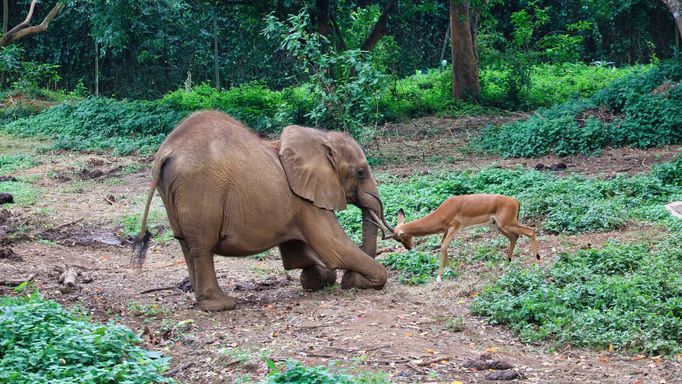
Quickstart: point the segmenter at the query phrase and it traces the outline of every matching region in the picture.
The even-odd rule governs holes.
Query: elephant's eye
[[[364,179],[366,176],[366,171],[363,169],[361,169],[357,171],[357,177],[360,179]]]

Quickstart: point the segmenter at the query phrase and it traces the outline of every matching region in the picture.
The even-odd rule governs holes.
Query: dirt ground
[[[135,156],[124,157],[66,152],[37,152],[38,166],[11,175],[34,185],[35,203],[0,209],[0,249],[11,249],[12,257],[0,258],[0,281],[22,280],[35,274],[34,282],[44,295],[70,306],[78,305],[89,310],[95,320],[123,322],[142,336],[146,346],[172,357],[169,376],[186,383],[256,382],[267,373],[266,359],[279,363],[292,358],[311,365],[335,362],[351,372],[386,372],[394,382],[485,383],[489,371],[467,368],[465,362],[486,353],[512,364],[528,383],[682,383],[682,358],[649,357],[555,346],[523,344],[505,327],[492,325],[469,313],[468,305],[486,283],[493,281],[503,272],[504,262],[458,263],[460,276],[437,287],[434,283],[416,287],[401,285],[394,273],[383,291],[343,291],[336,287],[309,293],[300,288],[297,272],[285,272],[275,252],[248,258],[215,258],[221,288],[238,299],[236,310],[220,313],[204,313],[193,307],[193,294],[185,292],[187,271],[178,245],[171,239],[156,237],[141,274],[129,269],[131,251],[122,226],[140,217],[149,180],[149,159]],[[439,169],[477,169],[494,163],[502,167],[566,164],[562,174],[575,172],[602,177],[648,171],[653,164],[671,159],[682,149],[679,145],[650,150],[608,149],[599,157],[582,157],[502,160],[468,153],[464,143],[486,124],[517,118],[513,116],[452,119],[426,118],[380,128],[380,136],[367,154],[385,159],[373,172],[407,175]],[[539,234],[543,264],[554,263],[558,252],[599,245],[610,239],[635,239],[650,236],[656,229],[640,226],[616,232],[575,236]],[[0,135],[0,155],[17,152],[34,153],[36,143]],[[65,264],[80,272],[78,290],[62,294],[57,280]],[[153,202],[153,229],[163,232],[165,214],[158,196]],[[458,245],[490,240],[492,234],[469,231]],[[530,264],[527,241],[520,242],[520,262]],[[12,294],[11,286],[0,286],[0,294]],[[396,245],[387,241],[380,243],[380,249]],[[459,249],[449,250],[456,260]],[[501,255],[507,244],[499,242]]]

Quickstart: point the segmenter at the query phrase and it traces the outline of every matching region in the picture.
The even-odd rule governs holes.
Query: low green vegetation
[[[606,146],[615,147],[628,146],[647,148],[668,144],[682,143],[682,60],[674,60],[661,64],[644,73],[628,76],[617,80],[590,98],[570,101],[538,112],[528,119],[497,127],[489,126],[472,145],[476,149],[506,157],[536,157],[551,153],[562,156],[579,153],[589,154],[597,152]]]
[[[380,259],[380,262],[391,269],[399,271],[400,275],[400,283],[409,285],[418,285],[428,283],[436,277],[439,266],[439,254],[435,255],[428,252],[413,250],[403,253],[390,253]],[[447,267],[443,271],[443,279],[447,279],[455,277],[456,273]]]
[[[177,90],[155,101],[131,101],[102,98],[72,99],[38,113],[34,110],[2,109],[0,117],[0,131],[14,135],[38,137],[54,140],[53,148],[62,149],[111,151],[115,154],[152,153],[179,121],[193,111],[208,109],[217,109],[234,116],[256,131],[263,133],[276,133],[288,124],[297,124],[349,130],[361,139],[370,131],[359,126],[431,114],[460,115],[495,112],[484,105],[495,107],[502,96],[505,71],[487,70],[482,72],[484,106],[468,102],[453,100],[451,96],[450,69],[444,68],[416,74],[393,82],[383,82],[384,86],[367,96],[365,113],[337,112],[346,108],[350,112],[354,107],[344,105],[360,102],[348,99],[346,94],[328,94],[315,98],[311,83],[276,91],[268,89],[263,83],[251,82],[223,91],[204,85],[195,86],[191,91]],[[617,78],[640,71],[641,67],[611,69],[583,64],[539,65],[533,72],[534,91],[529,94],[528,105],[548,105],[576,95],[588,95]],[[348,88],[361,80],[350,78]],[[326,87],[318,84],[318,93]],[[588,81],[591,75],[596,80]],[[335,115],[345,116],[340,120]]]
[[[645,243],[626,244],[610,243],[598,249],[581,250],[574,254],[561,253],[556,263],[547,269],[537,267],[529,269],[512,266],[503,277],[483,291],[471,306],[473,312],[486,317],[494,324],[507,324],[526,342],[550,341],[559,345],[568,343],[573,345],[601,349],[613,349],[653,355],[682,353],[682,237],[678,233],[674,236]]]
[[[0,176],[9,174],[18,170],[30,168],[38,164],[32,156],[25,154],[13,154],[11,155],[0,155]]]
[[[303,384],[379,384],[390,383],[388,375],[384,373],[376,373],[364,372],[353,375],[343,372],[335,367],[318,366],[312,367],[305,366],[296,361],[287,361],[282,370],[271,361],[267,361],[270,369],[269,376],[260,383],[265,384],[286,384],[290,383]]]
[[[153,153],[165,137],[187,113],[182,111],[175,111],[157,102],[135,101],[119,101],[103,98],[90,98],[80,102],[70,102],[58,105],[34,116],[20,119],[0,127],[1,131],[20,136],[34,136],[53,139],[55,148],[83,150],[111,150],[117,155],[134,152],[143,153]]]
[[[477,193],[494,193],[515,196],[521,203],[521,221],[550,233],[579,233],[611,231],[622,228],[630,222],[664,222],[668,216],[663,204],[682,198],[682,157],[674,161],[656,166],[651,174],[631,176],[620,176],[606,180],[574,176],[563,177],[535,170],[487,168],[477,172],[452,172],[415,176],[405,179],[384,175],[379,176],[381,193],[388,221],[395,222],[395,215],[400,208],[404,209],[408,220],[416,219],[433,211],[446,199],[454,195]],[[360,210],[348,209],[337,214],[345,229],[355,240],[359,240],[361,231]]]
[[[29,182],[22,178],[16,181],[8,181],[0,182],[0,192],[8,193],[13,196],[14,204],[22,206],[29,206],[34,204],[40,194],[40,190],[35,187]]]
[[[151,383],[169,383],[173,381],[160,375],[168,366],[168,358],[162,357],[160,353],[144,350],[139,345],[141,341],[131,330],[123,326],[112,324],[104,325],[95,323],[79,312],[65,309],[55,301],[44,299],[37,292],[29,295],[0,298],[0,382],[13,383]]]

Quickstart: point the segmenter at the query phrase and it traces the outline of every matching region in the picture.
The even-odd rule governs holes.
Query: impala
[[[510,241],[507,258],[511,261],[514,249],[519,235],[525,235],[531,239],[531,251],[539,260],[538,245],[534,231],[530,228],[519,224],[518,219],[520,204],[515,198],[502,195],[488,194],[473,194],[450,197],[446,200],[433,212],[419,219],[406,223],[404,212],[400,209],[397,216],[397,225],[393,230],[392,238],[402,243],[407,250],[412,249],[412,238],[440,233],[443,234],[440,250],[439,270],[436,281],[440,283],[444,267],[448,262],[447,247],[454,237],[458,230],[477,225],[490,224]]]

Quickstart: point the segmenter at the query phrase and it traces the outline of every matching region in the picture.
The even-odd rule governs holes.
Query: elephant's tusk
[[[394,232],[394,228],[390,225],[387,222],[385,218],[383,202],[382,201],[377,195],[372,192],[364,192],[375,198],[378,202],[379,203],[382,215],[381,220],[385,227],[390,233]],[[372,212],[371,208],[369,212]]]

